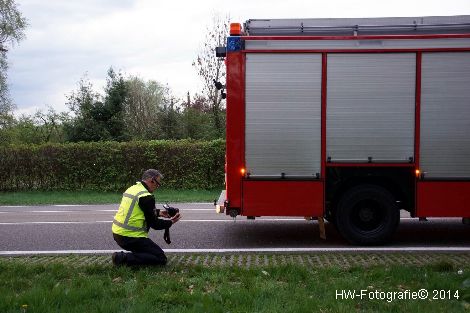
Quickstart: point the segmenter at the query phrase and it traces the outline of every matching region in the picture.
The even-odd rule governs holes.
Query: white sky
[[[11,95],[17,107],[16,114],[30,114],[49,105],[59,111],[66,111],[66,95],[76,88],[78,80],[86,74],[100,92],[105,81],[107,69],[111,66],[128,74],[138,75],[146,79],[152,79],[168,85],[176,96],[183,97],[186,92],[196,93],[201,85],[192,64],[204,39],[205,30],[210,24],[214,15],[230,15],[233,22],[243,22],[249,19],[272,18],[320,18],[351,17],[429,16],[444,15],[470,15],[470,0],[354,0],[328,0],[324,1],[290,0],[239,0],[235,1],[217,0],[182,1],[136,0],[17,0],[20,10],[28,20],[30,25],[26,32],[27,38],[9,51],[9,82]]]

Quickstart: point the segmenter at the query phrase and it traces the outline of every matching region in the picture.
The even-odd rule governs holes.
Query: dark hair
[[[157,170],[153,169],[149,169],[145,171],[142,176],[142,181],[146,180],[150,178],[155,178],[159,177],[163,178],[163,175]]]

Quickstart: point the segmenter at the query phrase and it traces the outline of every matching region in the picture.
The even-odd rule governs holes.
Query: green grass
[[[104,265],[72,266],[61,264],[40,265],[24,264],[17,261],[4,261],[0,260],[0,312],[198,312],[390,312],[468,312],[470,299],[470,267],[463,268],[464,274],[459,274],[456,268],[440,264],[423,267],[402,266],[340,269],[336,268],[318,269],[301,266],[285,266],[247,269],[222,267],[178,266],[139,269],[119,268]],[[336,299],[336,289],[396,292],[407,290],[416,291],[424,288],[428,290],[432,298],[432,290],[451,290],[452,299],[438,300],[397,300],[393,301],[370,299]],[[452,298],[458,290],[460,299]]]
[[[25,192],[0,192],[0,205],[36,205],[59,204],[97,204],[120,203],[122,193],[112,192],[82,191],[27,191]],[[158,202],[211,202],[219,196],[221,190],[172,190],[161,188],[154,193]]]

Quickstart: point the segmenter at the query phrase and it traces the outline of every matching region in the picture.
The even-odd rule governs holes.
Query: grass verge
[[[97,204],[120,203],[122,193],[112,192],[82,191],[27,191],[25,192],[0,192],[0,205],[37,205],[60,204]],[[176,190],[161,188],[154,193],[158,202],[211,202],[219,196],[221,190]]]
[[[236,267],[210,267],[177,265],[160,268],[145,268],[141,269],[117,268],[107,265],[91,265],[76,267],[63,264],[34,265],[13,261],[0,260],[0,293],[2,297],[0,312],[190,312],[379,312],[468,312],[470,308],[470,267],[464,267],[460,273],[453,265],[445,266],[438,264],[420,267],[412,266],[377,266],[368,268],[354,267],[348,269],[332,268],[318,269],[295,265],[276,266],[247,269]],[[425,300],[401,299],[388,300],[387,295],[394,292],[417,292],[424,289],[430,293]],[[367,297],[347,299],[336,296],[342,290],[356,291],[357,295],[364,289]],[[370,298],[376,291],[385,295],[384,299]],[[433,290],[446,291],[435,299]],[[457,291],[459,299],[455,297]]]

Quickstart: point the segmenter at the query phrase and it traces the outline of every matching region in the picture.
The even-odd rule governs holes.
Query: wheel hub
[[[354,207],[351,218],[353,223],[355,227],[361,231],[372,231],[380,227],[382,221],[381,220],[383,217],[381,211],[380,204],[375,201],[369,199],[358,202]]]
[[[359,218],[364,222],[369,222],[373,220],[375,215],[372,209],[368,207],[363,207],[365,208],[361,208],[359,212]]]

